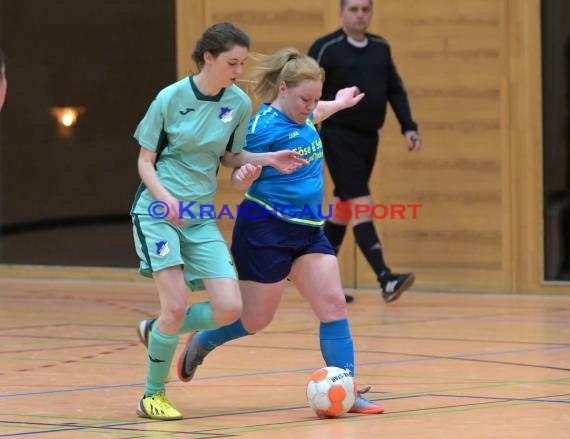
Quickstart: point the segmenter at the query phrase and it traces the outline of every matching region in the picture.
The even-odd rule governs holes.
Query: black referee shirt
[[[339,111],[322,123],[345,126],[366,133],[373,133],[382,127],[385,121],[387,102],[390,102],[402,129],[402,133],[409,130],[417,130],[417,125],[412,119],[410,107],[406,91],[392,59],[390,48],[386,40],[379,36],[367,33],[368,43],[364,48],[356,47],[347,41],[347,36],[341,28],[333,33],[324,36],[316,40],[310,48],[309,53],[326,71],[322,100],[334,100],[336,93],[339,89],[355,85],[365,94],[363,100],[354,107],[346,111]]]

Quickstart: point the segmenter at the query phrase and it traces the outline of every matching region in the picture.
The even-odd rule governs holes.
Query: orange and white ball
[[[312,373],[307,384],[307,399],[310,406],[319,417],[337,417],[342,415],[348,411],[354,403],[357,393],[357,388],[356,383],[353,379],[351,373],[347,370],[335,367],[324,367]]]

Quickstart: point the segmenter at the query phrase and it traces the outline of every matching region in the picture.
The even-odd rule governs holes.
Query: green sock
[[[202,302],[191,305],[187,308],[185,317],[179,331],[180,334],[195,331],[214,329],[219,327],[220,325],[213,320],[211,306],[209,302]]]
[[[166,379],[168,375],[178,342],[178,335],[166,335],[160,332],[155,324],[152,330],[152,335],[149,342],[148,351],[147,377],[146,381],[145,394],[147,396],[161,392],[164,392]]]

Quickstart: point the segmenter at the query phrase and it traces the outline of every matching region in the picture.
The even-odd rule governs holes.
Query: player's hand
[[[247,163],[234,171],[232,178],[234,179],[234,183],[246,189],[255,180],[261,175],[262,167]]]
[[[409,151],[420,151],[422,146],[422,142],[419,134],[418,132],[413,130],[409,130],[404,133],[404,135]]]
[[[283,150],[272,153],[272,162],[271,166],[285,174],[290,174],[294,172],[299,168],[310,163],[305,159],[303,158],[301,154],[292,150]]]
[[[168,207],[168,215],[163,219],[165,219],[174,225],[178,226],[182,226],[185,222],[184,218],[180,218],[180,209],[179,211],[180,204],[178,200],[172,196],[168,196],[166,199],[162,200]]]
[[[342,108],[349,108],[357,104],[364,97],[364,93],[361,93],[357,86],[354,86],[341,89],[336,93],[335,100],[336,101],[341,104]]]

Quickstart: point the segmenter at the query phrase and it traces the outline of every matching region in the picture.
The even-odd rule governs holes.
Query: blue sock
[[[344,319],[320,324],[320,342],[321,352],[327,366],[333,366],[349,370],[354,377],[354,349],[353,340],[351,336],[348,321],[345,317]]]
[[[240,320],[235,321],[237,322],[216,329],[200,332],[198,342],[201,347],[209,351],[229,341],[246,336],[251,334],[245,330]]]

